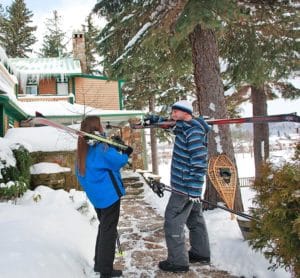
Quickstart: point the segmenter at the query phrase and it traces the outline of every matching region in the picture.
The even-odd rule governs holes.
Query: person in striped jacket
[[[166,260],[159,262],[159,268],[164,271],[177,272],[185,272],[189,270],[189,263],[210,263],[210,248],[208,235],[200,201],[202,190],[207,169],[207,134],[210,128],[202,117],[197,118],[193,118],[192,114],[193,110],[191,103],[185,100],[181,100],[172,105],[172,119],[176,121],[174,132],[176,136],[173,151],[171,167],[171,182],[172,192],[167,205],[165,213],[165,224],[164,222],[165,237],[168,250],[168,256]],[[189,231],[190,251],[186,250],[184,226],[187,225]]]

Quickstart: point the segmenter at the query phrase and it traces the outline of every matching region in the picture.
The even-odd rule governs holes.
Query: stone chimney
[[[79,59],[81,64],[82,73],[87,73],[87,62],[85,52],[85,39],[84,32],[77,31],[79,32],[73,32],[72,40],[73,44],[73,56],[75,59]]]

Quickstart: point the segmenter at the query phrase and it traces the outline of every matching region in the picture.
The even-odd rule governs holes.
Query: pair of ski
[[[283,122],[292,122],[299,123],[300,121],[300,116],[299,116],[295,113],[291,113],[289,114],[268,115],[262,116],[247,117],[239,118],[217,119],[207,119],[206,122],[210,125],[221,125],[232,124],[259,123]],[[145,124],[131,124],[131,128],[135,129],[152,128],[161,128],[166,129],[171,128],[175,126],[176,122],[172,120],[163,120],[165,121],[161,121],[153,123],[149,122],[149,125],[146,121]]]
[[[296,113],[290,113],[292,114],[287,114],[271,115],[251,117],[240,118],[218,119],[209,119],[205,121],[211,125],[239,124],[248,123],[258,123],[281,122],[293,122],[300,123],[300,116],[296,115]],[[66,126],[55,122],[45,118],[40,112],[36,112],[36,117],[28,121],[33,125],[41,125],[50,126],[59,129],[63,130],[68,133],[102,142],[118,148],[124,150],[128,148],[128,146],[118,143],[112,140],[105,137],[89,133]],[[175,121],[166,120],[168,121],[164,121],[150,124],[145,124],[141,123],[137,124],[132,124],[129,126],[133,129],[156,128],[162,128],[166,129],[174,127]]]

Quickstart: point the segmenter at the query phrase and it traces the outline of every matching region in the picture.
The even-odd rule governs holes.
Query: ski
[[[91,139],[117,147],[124,150],[128,147],[124,145],[113,141],[102,136],[89,133],[79,130],[66,126],[63,125],[50,120],[43,117],[37,117],[30,120],[29,123],[33,125],[39,125],[50,126],[55,128],[60,129],[68,133],[70,133],[81,137],[85,137]],[[42,114],[38,113],[36,114],[40,115]]]
[[[267,115],[263,116],[259,116],[239,118],[216,119],[207,119],[206,122],[210,125],[218,125],[233,124],[256,123],[260,123],[283,122],[292,122],[299,123],[300,121],[300,116],[299,116],[295,113],[291,113],[289,114]],[[162,121],[151,123],[150,121],[149,125],[145,120],[143,123],[134,124],[136,123],[134,123],[129,126],[133,129],[156,128],[161,128],[166,129],[171,128],[176,125],[175,124],[176,122],[172,120],[162,120]]]

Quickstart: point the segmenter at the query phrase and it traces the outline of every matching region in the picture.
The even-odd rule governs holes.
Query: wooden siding
[[[56,95],[56,79],[54,78],[50,78],[48,79],[44,79],[40,80],[39,85],[39,95],[46,95],[44,94],[51,95]]]
[[[120,110],[119,100],[118,81],[110,81],[93,78],[75,77],[75,91],[76,103],[102,109],[109,110]]]

